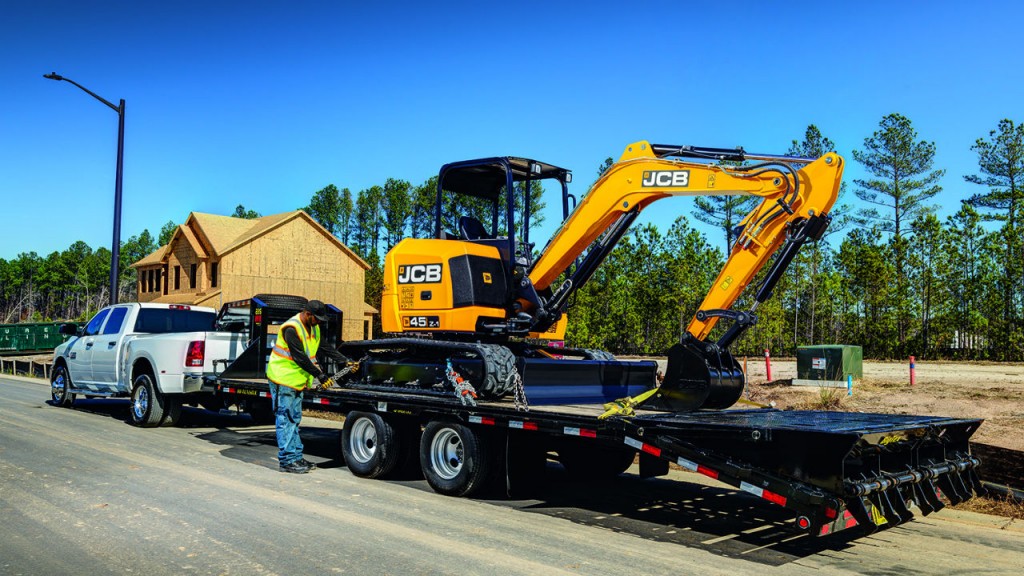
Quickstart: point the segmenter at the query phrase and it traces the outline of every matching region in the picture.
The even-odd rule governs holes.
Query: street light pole
[[[125,99],[120,99],[119,106],[115,106],[110,102],[70,79],[52,72],[48,74],[44,74],[44,78],[60,81],[67,81],[95,98],[117,112],[119,117],[118,128],[118,141],[115,186],[113,236],[111,254],[110,289],[110,305],[116,304],[118,300],[118,289],[119,269],[122,190],[124,133]]]

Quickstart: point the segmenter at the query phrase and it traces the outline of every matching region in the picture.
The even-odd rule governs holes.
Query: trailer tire
[[[142,372],[134,378],[129,415],[130,424],[141,427],[156,427],[163,421],[165,413],[164,396],[157,390],[152,377],[148,372]]]
[[[401,456],[400,436],[389,422],[378,414],[354,411],[346,415],[341,437],[341,449],[347,466],[354,475],[366,478],[380,478],[391,473],[399,463]]]
[[[558,449],[558,458],[570,477],[578,479],[606,480],[621,475],[633,464],[637,452],[629,448],[596,444],[585,444],[573,442],[564,445]]]
[[[436,492],[450,496],[469,496],[476,492],[486,484],[489,474],[491,464],[489,454],[491,447],[484,437],[465,425],[450,422],[432,421],[427,424],[421,438],[419,454],[421,468],[428,483]]]
[[[69,372],[65,366],[61,365],[56,368],[51,377],[51,396],[53,405],[61,407],[71,407],[75,399],[75,394],[72,393],[73,387]]]

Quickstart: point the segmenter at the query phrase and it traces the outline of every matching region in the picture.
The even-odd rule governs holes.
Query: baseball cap
[[[309,300],[304,307],[303,310],[311,314],[320,321],[324,322],[328,320],[327,309],[324,303],[318,300]]]

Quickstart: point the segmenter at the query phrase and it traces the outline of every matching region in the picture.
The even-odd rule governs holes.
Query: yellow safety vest
[[[320,333],[319,326],[314,326],[312,332],[308,334],[297,314],[281,325],[275,344],[271,352],[266,372],[268,379],[277,384],[300,390],[310,386],[313,377],[295,363],[288,348],[288,344],[281,334],[286,327],[294,328],[303,343],[305,353],[313,361],[320,345]]]

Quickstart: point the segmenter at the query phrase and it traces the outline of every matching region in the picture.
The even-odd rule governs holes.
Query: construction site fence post
[[[909,358],[909,369],[910,385],[913,386],[916,384],[915,363],[915,357],[911,355]]]
[[[772,382],[771,361],[769,350],[768,348],[765,348],[764,353],[766,368],[766,376],[767,382]]]
[[[847,388],[848,396],[852,396],[852,382],[853,384],[852,374],[848,374],[847,377]]]

